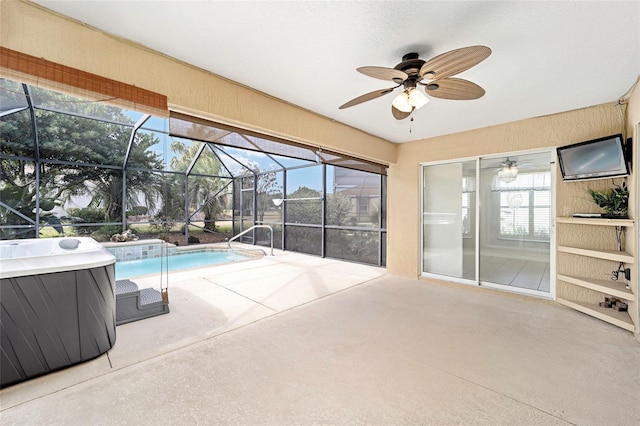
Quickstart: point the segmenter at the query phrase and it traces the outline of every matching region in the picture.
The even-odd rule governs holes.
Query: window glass
[[[239,193],[240,219],[242,224],[241,231],[250,228],[254,223],[254,201],[253,178],[242,178],[242,188]]]
[[[381,228],[386,230],[387,224],[387,194],[386,196],[387,190],[387,175],[381,175],[381,194],[380,213],[381,219],[380,217]]]
[[[230,169],[234,176],[243,175],[249,173],[252,171],[256,173],[267,170],[280,169],[281,167],[265,154],[260,152],[252,151],[224,146],[217,146],[220,150],[228,154],[234,160],[230,165]]]
[[[278,155],[271,155],[272,158],[280,164],[287,168],[302,166],[311,165],[315,164],[313,162],[305,160],[295,158],[291,158]]]
[[[550,191],[546,191],[538,191],[534,192],[534,196],[533,205],[534,209],[533,216],[533,235],[548,241],[550,237]]]
[[[381,242],[380,240],[381,247],[381,251],[380,266],[385,267],[386,267],[387,246],[387,233],[382,231],[381,236]]]
[[[287,193],[285,205],[285,219],[286,223],[314,224],[322,224],[322,166],[318,165],[297,169],[288,170],[286,176],[286,183]]]
[[[175,171],[185,173],[192,162],[202,143],[180,138],[171,137],[164,143],[167,143],[166,154],[165,158],[167,170]]]
[[[157,117],[152,116],[147,118],[140,129],[153,131],[168,134],[169,125],[168,123],[168,119]]]
[[[0,159],[0,239],[30,238],[34,235],[35,223],[36,196],[35,173],[35,163],[29,161]],[[42,219],[47,220],[55,207],[55,201],[47,198],[40,201]]]
[[[479,281],[530,291],[549,292],[550,245],[551,163],[551,151],[523,154],[515,154],[504,157],[481,158],[477,196],[481,208],[477,224],[480,229],[474,232],[479,236],[477,266],[479,273]]]
[[[326,255],[328,257],[371,264],[378,264],[379,233],[376,231],[363,231],[332,229],[326,229]]]
[[[322,255],[322,229],[318,228],[287,226],[285,237],[286,250],[287,250],[316,255]]]
[[[216,221],[230,219],[226,213],[229,209],[230,205],[231,187],[229,178],[224,178],[196,175],[190,175],[188,178],[188,189],[187,191],[190,222],[197,222],[198,226],[211,231],[216,231]]]
[[[125,110],[118,107],[108,105],[105,101],[109,99],[99,100],[89,100],[37,87],[29,86],[35,108],[52,109],[58,111],[95,119],[110,121],[123,124],[134,125],[143,115],[143,113],[129,110]]]
[[[380,218],[381,184],[380,175],[339,167],[327,166],[327,225],[340,226],[379,227]]]
[[[462,225],[463,223],[462,231],[464,237],[471,237],[471,193],[462,193],[462,216],[463,220]]]
[[[265,228],[256,228],[255,232],[256,234],[256,244],[262,246],[267,247],[271,247],[270,233],[269,229]],[[282,226],[277,224],[267,224],[272,227],[273,233],[273,243],[274,248],[278,249],[282,249]]]
[[[498,185],[500,197],[500,235],[504,237],[510,237],[514,236],[537,240],[549,241],[550,233],[550,203],[549,172],[544,173],[531,173],[519,175],[515,182],[508,185]]]
[[[475,186],[476,160],[469,160],[452,163],[423,166],[422,171],[423,186],[422,201],[422,262],[423,272],[466,279],[475,279],[475,240],[471,226],[475,220],[473,206]]]
[[[179,161],[177,156],[175,160],[176,165],[180,161],[183,163],[178,167],[173,165],[172,169],[186,172],[190,166],[193,157],[201,147],[201,143],[205,145],[204,149],[202,150],[193,164],[193,166],[189,172],[190,175],[199,175],[203,177],[203,182],[206,176],[227,176],[226,171],[217,155],[210,148],[206,143],[195,142],[191,150],[193,152],[186,156],[190,160],[188,165],[185,158],[181,158]]]
[[[185,215],[184,209],[186,196],[185,191],[185,175],[179,174],[166,173],[164,174],[154,174],[156,182],[154,189],[153,197],[148,197],[148,199],[155,199],[155,208],[149,210],[155,213],[154,217],[157,221],[178,222],[184,221]],[[156,181],[161,178],[160,182]]]
[[[0,155],[7,156],[14,156],[35,157],[35,144],[32,129],[31,115],[28,109],[17,112],[0,117]]]
[[[281,223],[282,219],[282,208],[283,198],[282,193],[284,174],[282,171],[274,171],[270,172],[265,172],[257,176],[257,212],[259,222]]]
[[[8,80],[0,79],[0,112],[3,113],[5,112],[28,107],[28,103],[24,91],[22,84]]]
[[[36,110],[38,138],[40,149],[40,155],[42,159],[60,160],[92,164],[115,165],[122,167],[132,131],[132,127],[113,124],[85,118],[45,111]]]
[[[164,170],[166,143],[167,136],[163,134],[142,130],[138,130],[135,135],[129,154],[127,168],[136,168],[152,170]]]
[[[225,175],[235,177],[248,175],[252,175],[252,170],[237,161],[234,157],[230,156],[227,152],[214,145],[213,150],[216,155],[220,161],[224,170],[221,172]]]
[[[304,224],[311,224],[320,225],[322,222],[322,202],[319,200],[297,200],[291,199],[285,202],[285,219],[287,224],[293,223]]]
[[[275,229],[274,246],[317,255],[327,250],[331,256],[375,264],[385,262],[374,257],[373,245],[385,245],[379,238],[379,225],[385,226],[385,178],[369,171],[381,167],[340,155],[206,126],[190,133],[192,122],[181,137],[168,136],[169,120],[110,106],[107,100],[85,99],[0,79],[0,160],[2,164],[0,228],[3,238],[68,235],[89,235],[102,242],[123,231],[123,224],[143,238],[162,238],[170,242],[183,241],[185,219],[190,221],[189,236],[204,235],[203,229],[217,232],[219,224],[238,233],[256,224],[270,224]],[[269,246],[268,230],[259,229],[245,237],[246,242]],[[323,223],[336,227],[325,235],[331,247],[323,248]],[[35,203],[36,199],[40,200],[39,223]],[[33,123],[37,128],[37,138],[33,133]],[[355,245],[348,241],[350,237],[358,241]],[[35,182],[36,171],[41,178]],[[39,151],[35,152],[37,139]]]
[[[323,189],[322,174],[322,165],[316,165],[314,166],[288,170],[286,176],[287,199],[292,199],[320,197]]]

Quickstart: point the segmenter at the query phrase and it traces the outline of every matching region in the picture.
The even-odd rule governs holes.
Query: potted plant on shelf
[[[615,185],[613,189],[605,193],[592,190],[588,190],[594,202],[600,207],[605,210],[605,217],[612,218],[628,218],[628,204],[629,192],[625,182],[620,185]]]

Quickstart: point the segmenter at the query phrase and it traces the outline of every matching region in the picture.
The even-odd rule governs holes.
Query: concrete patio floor
[[[170,274],[169,282],[170,314],[117,326],[117,342],[111,351],[95,360],[0,390],[0,424],[85,424],[369,424],[562,424],[625,425],[640,424],[640,342],[630,333],[564,307],[545,302],[494,291],[401,278],[386,274],[384,269],[276,250],[273,257]]]

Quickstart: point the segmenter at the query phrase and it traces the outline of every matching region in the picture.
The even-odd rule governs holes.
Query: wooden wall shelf
[[[624,281],[618,281],[606,280],[589,277],[582,277],[563,274],[559,269],[556,276],[557,280],[573,285],[626,301],[629,305],[628,311],[618,311],[600,306],[596,303],[589,303],[579,300],[570,300],[566,297],[556,299],[559,303],[629,331],[637,333],[639,327],[638,323],[637,304],[639,299],[634,290],[637,286],[636,277],[636,257],[628,252],[615,250],[604,250],[566,245],[557,245],[557,252],[567,253],[575,255],[624,263],[632,269],[631,274],[632,278],[628,284]],[[599,226],[622,228],[630,228],[635,226],[635,219],[588,218],[570,216],[572,217],[556,217],[556,224]],[[615,236],[612,229],[611,236],[615,242]],[[566,232],[570,232],[568,228],[564,228]],[[588,232],[588,230],[581,230],[581,232]]]
[[[597,305],[582,302],[565,300],[567,299],[557,298],[557,301],[562,304],[589,315],[627,330],[633,332],[635,331],[634,323],[628,313],[629,312],[619,312],[608,308],[604,308]]]
[[[635,221],[632,219],[621,219],[599,218],[590,218],[568,217],[556,217],[556,223],[580,224],[584,225],[605,226],[615,226],[632,227],[635,225]]]

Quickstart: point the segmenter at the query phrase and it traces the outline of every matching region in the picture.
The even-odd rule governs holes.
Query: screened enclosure
[[[141,239],[157,238],[180,245],[220,242],[258,225],[269,225],[273,230],[274,248],[376,265],[385,265],[386,217],[386,166],[293,142],[263,136],[175,113],[166,119],[108,105],[108,101],[87,100],[0,78],[0,235],[2,239],[35,238],[81,235],[105,242],[127,230]],[[257,227],[241,237],[242,242],[267,246],[271,244],[269,229]]]

